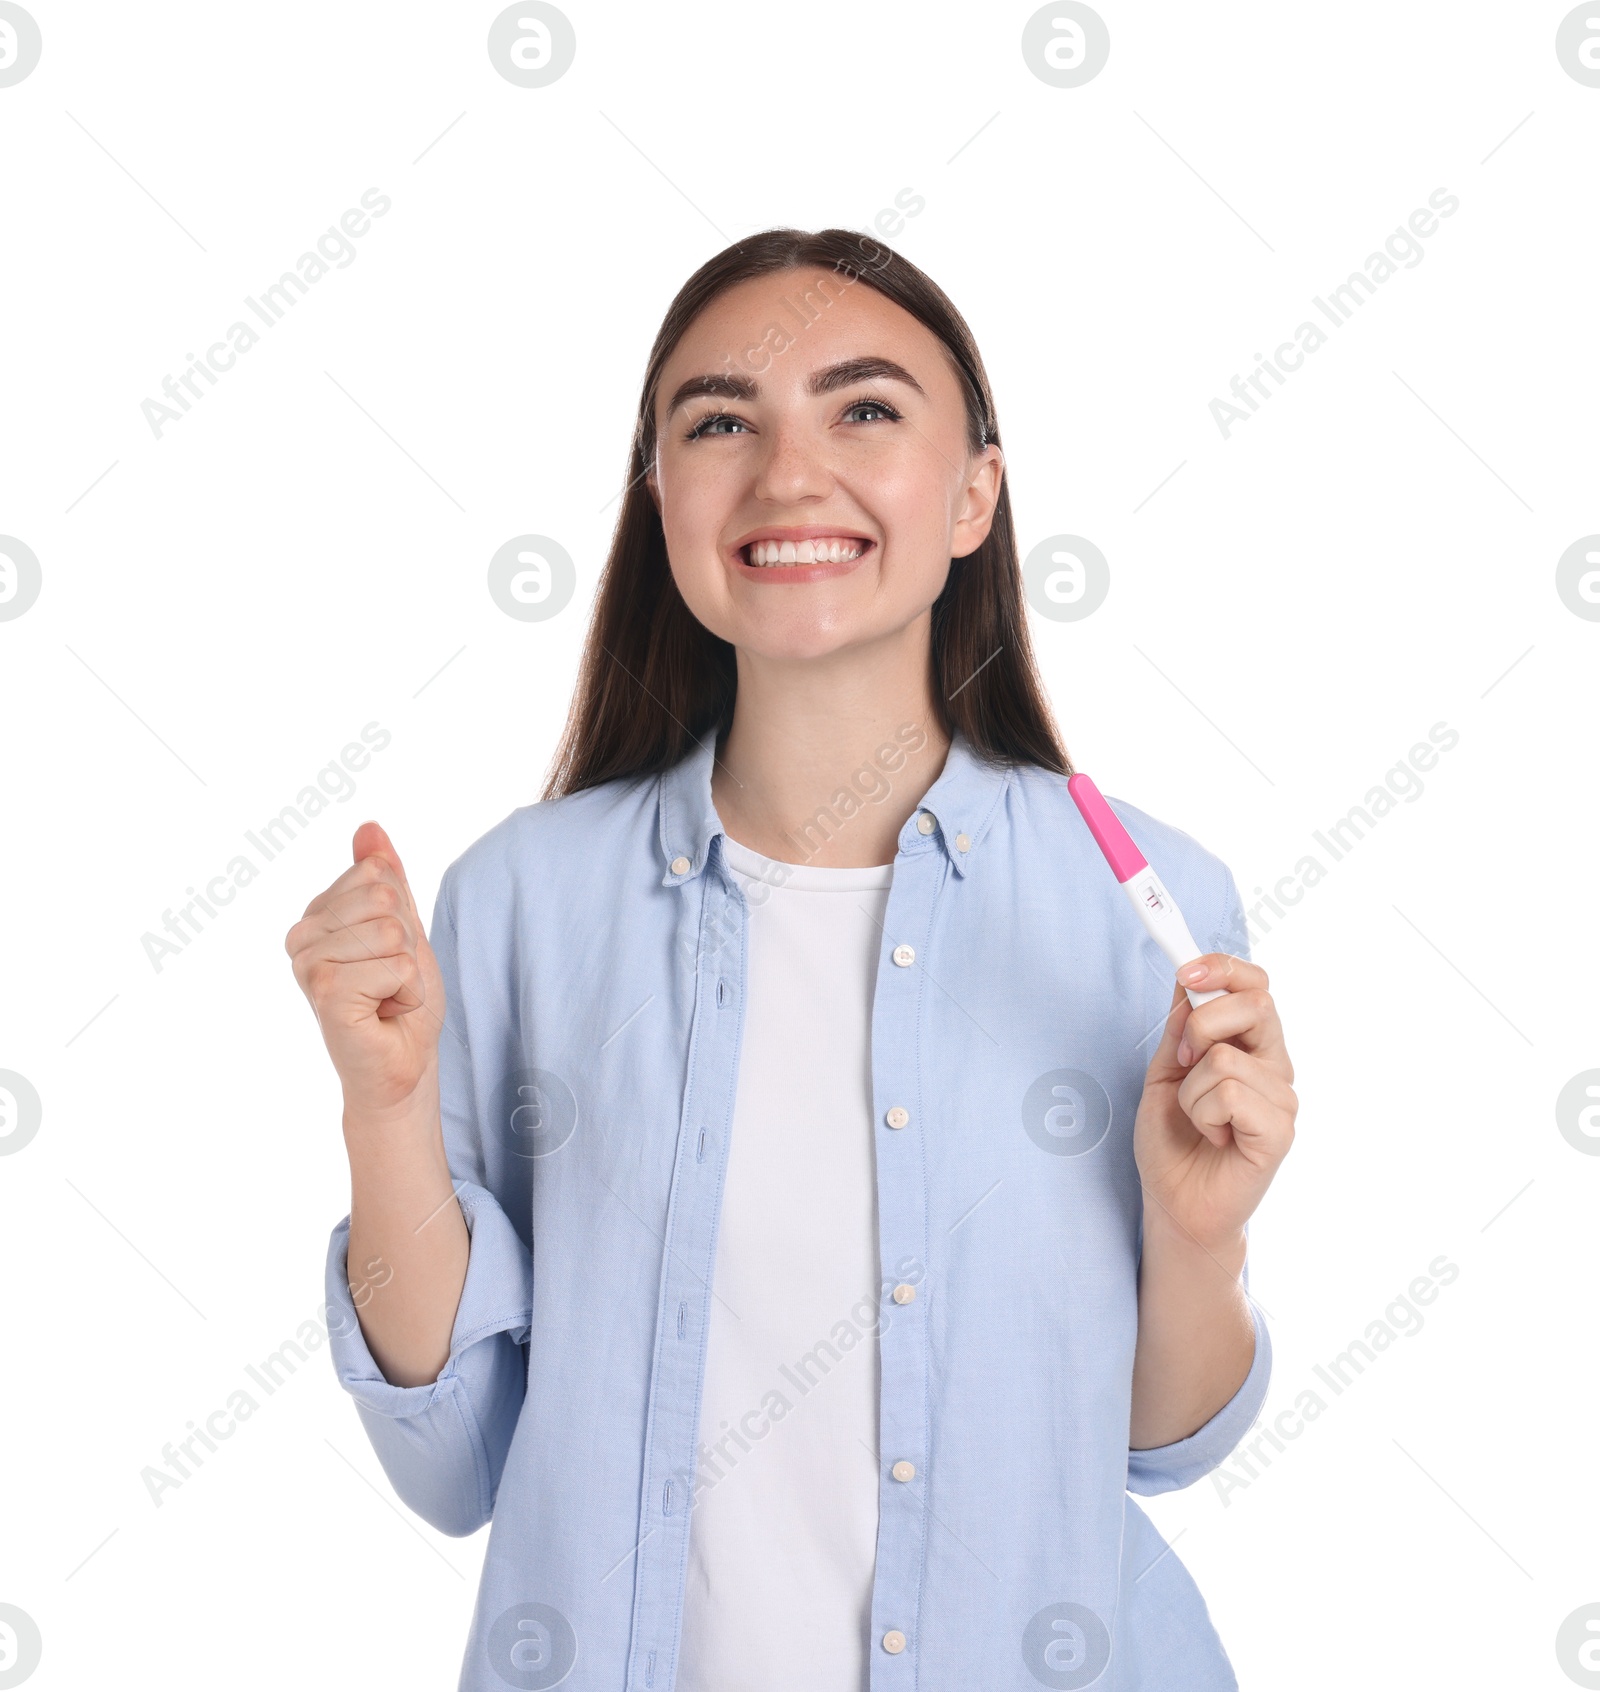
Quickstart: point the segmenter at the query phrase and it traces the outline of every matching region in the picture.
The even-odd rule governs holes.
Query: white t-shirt
[[[726,859],[749,901],[748,982],[735,1108],[717,1244],[699,1441],[699,1484],[691,1522],[678,1692],[865,1692],[872,1594],[878,1522],[879,1276],[869,1028],[877,962],[893,866],[841,869],[788,864],[764,857],[723,836]]]

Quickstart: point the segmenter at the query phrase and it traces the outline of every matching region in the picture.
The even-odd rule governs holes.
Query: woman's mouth
[[[737,549],[736,555],[746,567],[765,570],[808,565],[814,566],[843,565],[857,561],[874,543],[857,536],[817,536],[799,540],[757,540]]]

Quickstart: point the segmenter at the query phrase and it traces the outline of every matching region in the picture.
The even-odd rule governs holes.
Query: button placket
[[[918,1615],[927,1532],[922,1487],[907,1485],[927,1449],[928,1353],[925,1301],[917,1298],[930,1254],[925,1158],[917,1137],[904,1134],[920,1107],[923,1067],[921,1045],[922,969],[914,967],[927,946],[933,903],[949,876],[946,855],[922,839],[940,826],[932,811],[917,812],[916,832],[898,856],[883,928],[894,939],[886,960],[896,967],[879,970],[874,994],[872,1040],[874,1105],[885,1133],[877,1165],[879,1246],[885,1318],[880,1331],[879,1440],[888,1458],[880,1471],[879,1528],[871,1611],[873,1630],[885,1654],[907,1654],[908,1670],[884,1671],[895,1676],[915,1670],[909,1643]]]
[[[693,1265],[709,1263],[728,1148],[742,1026],[745,902],[719,888],[706,893],[700,919],[690,1045],[695,1057],[686,1084],[663,1243],[662,1277],[646,1428],[646,1461],[635,1572],[634,1627],[629,1658],[629,1689],[641,1692],[651,1673],[646,1663],[659,1663],[670,1650],[677,1593],[674,1571],[681,1575],[690,1527],[696,1461],[693,1438],[703,1384],[704,1336],[709,1319],[712,1276],[697,1274]],[[708,1129],[713,1156],[703,1155]]]

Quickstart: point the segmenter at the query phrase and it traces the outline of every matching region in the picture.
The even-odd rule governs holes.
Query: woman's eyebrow
[[[903,383],[925,397],[924,390],[911,373],[898,363],[881,356],[864,356],[837,362],[813,373],[807,384],[809,393],[821,394],[869,380],[890,380]]]
[[[868,380],[886,380],[900,382],[926,397],[921,384],[899,363],[882,356],[862,356],[839,361],[813,372],[807,383],[807,391],[814,395],[821,395]],[[697,397],[716,397],[742,401],[754,400],[760,396],[759,384],[750,378],[730,372],[717,372],[691,378],[682,383],[674,393],[665,415],[670,417],[680,406]]]

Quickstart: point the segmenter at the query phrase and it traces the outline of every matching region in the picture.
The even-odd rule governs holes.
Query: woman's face
[[[697,317],[664,366],[656,407],[657,454],[646,478],[662,519],[672,573],[688,607],[703,625],[738,648],[767,657],[816,657],[896,633],[927,611],[943,587],[952,560],[974,551],[989,532],[1004,463],[997,445],[969,454],[961,383],[939,338],[868,284],[808,267],[753,279],[726,291]]]

